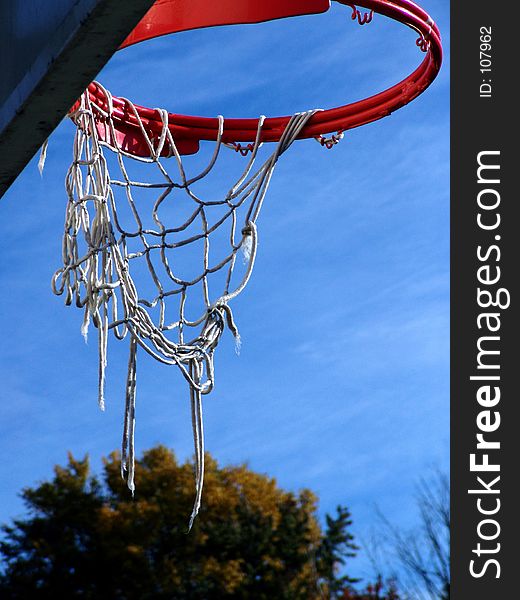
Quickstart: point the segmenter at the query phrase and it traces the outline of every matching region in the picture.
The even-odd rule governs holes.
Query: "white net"
[[[289,121],[275,150],[256,168],[264,117],[259,119],[256,140],[251,145],[245,168],[228,192],[208,200],[195,193],[194,185],[208,175],[218,161],[223,144],[224,117],[219,117],[219,133],[210,162],[196,176],[188,177],[168,124],[168,112],[155,109],[163,124],[160,136],[151,137],[133,104],[125,99],[128,112],[135,117],[149,151],[149,157],[137,157],[124,151],[117,142],[111,94],[102,88],[105,94],[108,110],[103,110],[85,93],[71,118],[77,126],[73,151],[73,160],[66,177],[67,203],[63,241],[63,265],[54,275],[52,285],[54,292],[84,310],[82,333],[86,337],[90,322],[97,328],[99,349],[99,404],[103,409],[108,336],[110,331],[120,340],[130,337],[130,352],[127,381],[121,470],[130,490],[134,491],[134,450],[136,363],[138,345],[161,363],[177,366],[189,385],[195,453],[196,494],[189,527],[200,509],[204,470],[204,442],[202,412],[202,396],[209,393],[214,385],[213,353],[227,325],[238,343],[240,339],[229,304],[247,285],[254,265],[258,240],[256,224],[276,162],[297,137],[315,110],[295,114]],[[177,176],[169,175],[165,164],[168,159],[176,164]],[[104,129],[108,143],[100,139],[98,127],[100,123]]]

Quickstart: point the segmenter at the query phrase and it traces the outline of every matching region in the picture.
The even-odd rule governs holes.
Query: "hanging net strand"
[[[255,141],[251,143],[245,167],[233,186],[220,197],[204,199],[194,191],[194,185],[210,173],[217,162],[223,144],[224,118],[219,116],[219,129],[214,151],[207,165],[196,175],[189,178],[168,124],[168,112],[155,108],[162,123],[160,135],[150,133],[132,102],[124,98],[125,110],[136,120],[149,151],[149,156],[133,156],[114,127],[112,95],[97,83],[104,94],[103,109],[85,92],[70,117],[76,126],[72,162],[66,177],[67,204],[62,249],[63,266],[53,275],[52,288],[55,294],[64,294],[67,306],[73,303],[84,311],[81,332],[87,340],[90,323],[97,329],[99,358],[98,403],[103,410],[108,337],[111,330],[118,340],[130,339],[122,449],[121,472],[133,494],[135,487],[135,455],[134,446],[137,346],[162,363],[177,366],[189,385],[195,458],[196,495],[190,521],[190,529],[200,508],[204,473],[204,438],[202,418],[202,397],[214,388],[213,354],[226,327],[231,331],[239,348],[240,338],[229,303],[244,290],[250,278],[255,261],[258,242],[257,220],[278,158],[288,149],[317,110],[297,113],[291,117],[273,152],[257,167],[264,117],[259,118]],[[196,275],[182,275],[186,261],[181,256],[188,247],[197,249],[196,259],[189,262],[190,270],[200,262]],[[227,249],[215,259],[209,245],[224,230]],[[166,169],[167,159],[173,160],[178,172],[175,178]],[[139,176],[147,164],[148,170],[145,182],[130,172],[132,167]],[[221,250],[221,235],[214,247]],[[181,199],[186,210],[179,210]],[[150,182],[150,166],[154,166]],[[237,261],[240,252],[244,260]]]

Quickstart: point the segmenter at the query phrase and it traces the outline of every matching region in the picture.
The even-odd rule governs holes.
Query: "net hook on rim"
[[[354,4],[344,3],[352,9],[352,13],[351,17],[352,21],[357,19],[359,25],[364,25],[370,23],[373,18],[374,13],[373,9],[368,12],[362,14],[357,8]]]

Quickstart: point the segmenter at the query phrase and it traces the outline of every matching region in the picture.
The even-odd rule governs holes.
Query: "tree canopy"
[[[334,516],[328,515],[324,532],[317,518],[317,499],[308,489],[295,494],[279,488],[274,479],[254,472],[245,466],[221,467],[207,455],[203,505],[191,532],[187,531],[193,496],[193,463],[180,464],[170,450],[160,445],[144,453],[136,466],[137,490],[133,499],[121,481],[119,455],[115,452],[105,459],[102,478],[91,475],[88,457],[80,460],[70,455],[67,466],[56,466],[53,479],[21,491],[28,515],[3,526],[4,537],[0,544],[3,566],[0,572],[0,597],[7,599],[77,598],[103,600],[219,599],[223,598],[309,600],[325,598],[363,599],[378,598],[398,599],[393,590],[385,596],[379,583],[358,594],[354,588],[355,580],[338,572],[356,553],[349,510],[340,506]]]

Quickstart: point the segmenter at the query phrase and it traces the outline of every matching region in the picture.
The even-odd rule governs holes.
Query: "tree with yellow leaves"
[[[356,581],[338,573],[338,567],[355,555],[356,548],[349,530],[351,519],[347,509],[339,506],[335,517],[327,516],[326,531],[321,530],[316,513],[316,498],[308,489],[295,494],[280,489],[272,478],[253,472],[245,466],[221,467],[207,455],[203,506],[190,534],[187,528],[193,497],[193,463],[179,464],[173,453],[161,445],[145,452],[136,466],[138,487],[133,499],[121,480],[118,454],[114,453],[104,461],[104,481],[90,474],[88,458],[77,460],[70,455],[67,467],[56,466],[54,478],[35,487],[23,489],[22,496],[29,511],[28,516],[3,526],[4,538],[0,543],[0,552],[4,559],[4,567],[0,574],[0,597],[7,600],[53,598],[111,600],[208,600],[224,598],[306,600],[341,597]]]

